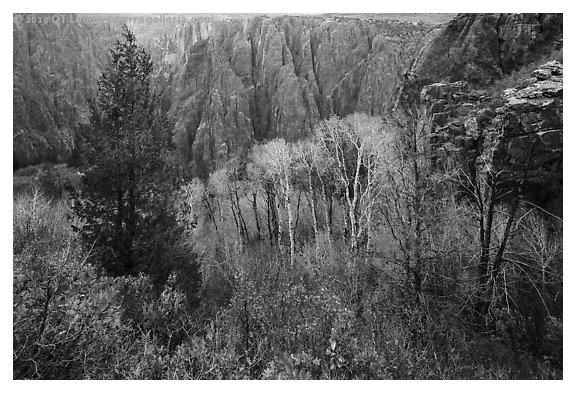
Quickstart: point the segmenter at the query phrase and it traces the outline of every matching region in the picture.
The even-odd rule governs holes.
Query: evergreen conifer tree
[[[99,87],[97,101],[93,111],[90,130],[83,137],[83,153],[85,157],[85,165],[82,191],[74,197],[74,211],[85,220],[81,232],[99,263],[109,274],[120,275],[146,272],[155,276],[167,274],[167,259],[172,260],[181,231],[177,223],[172,194],[178,181],[174,167],[169,162],[171,144],[169,131],[163,129],[164,123],[151,88],[151,75],[153,67],[150,57],[136,42],[134,35],[125,25],[121,41],[116,41],[107,65],[98,82]]]

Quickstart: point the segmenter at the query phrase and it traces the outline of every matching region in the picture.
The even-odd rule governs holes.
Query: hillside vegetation
[[[346,186],[340,178],[345,167],[333,161],[346,156],[316,156],[314,142],[290,145],[278,140],[256,148],[254,158],[246,163],[230,163],[204,181],[197,179],[186,182],[174,200],[181,233],[178,259],[163,262],[161,270],[142,263],[129,275],[109,276],[94,244],[81,241],[83,223],[74,217],[66,200],[52,200],[40,192],[18,196],[14,206],[14,378],[128,378],[177,379],[203,378],[325,379],[455,379],[562,378],[562,248],[561,221],[525,204],[512,214],[506,204],[496,205],[492,214],[493,245],[487,250],[491,268],[507,238],[502,269],[485,276],[478,264],[482,255],[477,206],[462,193],[450,174],[422,179],[415,189],[408,185],[414,173],[392,152],[390,157],[376,157],[369,144],[364,146],[356,207],[346,198],[348,185],[353,187],[358,153],[347,139],[345,148],[352,182]],[[333,120],[316,129],[318,137],[326,143],[344,135],[329,133],[357,120],[380,127],[377,120],[349,118],[350,123]],[[423,204],[418,207],[414,198],[419,191]],[[359,140],[370,142],[369,133]]]
[[[26,26],[15,34],[15,41],[38,44],[15,55],[15,169],[13,187],[13,379],[563,379],[563,240],[562,191],[563,71],[560,33],[553,23],[559,15],[460,15],[444,26],[348,16],[288,16],[223,19],[200,18],[160,34],[157,26],[124,26],[118,32],[101,23],[101,35],[72,25],[63,30]],[[80,62],[64,60],[63,44],[42,45],[44,34],[71,42]],[[50,81],[72,72],[65,86],[48,93]],[[450,68],[463,62],[469,65],[450,75]],[[446,53],[456,60],[444,68]]]

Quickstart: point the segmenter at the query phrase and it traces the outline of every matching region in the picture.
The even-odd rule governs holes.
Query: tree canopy
[[[98,96],[92,115],[91,127],[84,135],[83,150],[88,164],[84,168],[83,188],[75,199],[75,212],[85,220],[81,231],[87,243],[91,245],[103,268],[113,274],[131,274],[136,272],[164,269],[160,261],[178,237],[174,209],[171,202],[170,193],[178,179],[168,157],[171,149],[170,132],[164,129],[157,109],[158,103],[151,88],[151,75],[153,67],[150,57],[142,47],[137,44],[134,34],[126,26],[121,37],[110,51],[109,61],[98,82]]]

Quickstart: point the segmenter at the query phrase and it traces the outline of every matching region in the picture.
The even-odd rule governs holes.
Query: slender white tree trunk
[[[290,192],[291,192],[289,180],[288,175],[286,175],[284,188],[285,190],[285,204],[287,213],[288,221],[288,230],[290,246],[290,259],[291,267],[294,263],[295,246],[294,235],[294,223],[293,214],[291,206],[291,201]]]

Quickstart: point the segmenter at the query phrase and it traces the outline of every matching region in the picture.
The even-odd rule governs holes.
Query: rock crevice
[[[385,113],[392,105],[394,95],[402,84],[401,76],[419,48],[420,42],[432,27],[394,21],[366,20],[347,18],[285,17],[272,18],[259,17],[250,20],[232,23],[221,21],[201,20],[181,28],[189,34],[174,34],[175,39],[184,41],[177,44],[171,43],[162,47],[179,49],[175,52],[164,53],[161,67],[174,83],[164,85],[172,105],[168,116],[176,126],[176,141],[185,160],[191,163],[193,167],[212,167],[227,160],[230,155],[244,150],[251,142],[278,137],[293,141],[309,134],[316,122],[333,114],[343,116],[358,110],[376,115]],[[234,86],[240,107],[247,107],[246,126],[240,129],[225,122],[218,127],[200,127],[214,116],[209,111],[235,112],[223,99],[222,108],[203,105],[198,89],[218,90],[227,85]],[[219,150],[205,144],[217,140],[229,140],[227,154],[221,155]],[[213,53],[228,53],[228,58],[221,56],[216,64],[213,60]],[[166,63],[172,64],[174,56],[181,59],[178,67],[167,67]],[[206,40],[212,45],[211,50],[199,50]],[[251,130],[246,143],[241,143],[247,130]],[[219,78],[223,81],[216,86],[211,81]],[[192,52],[197,57],[192,61],[187,58]],[[243,89],[237,83],[236,78],[241,78]],[[188,118],[200,117],[193,123]],[[204,133],[220,134],[208,137]]]
[[[422,90],[421,99],[430,119],[430,139],[436,153],[435,161],[440,165],[444,162],[459,163],[463,168],[474,167],[480,172],[503,173],[499,180],[503,183],[510,183],[524,177],[524,195],[539,205],[549,208],[557,215],[562,215],[561,201],[562,197],[563,71],[563,65],[557,61],[551,61],[535,69],[529,77],[521,82],[520,86],[512,87],[491,95],[484,91],[474,90],[465,82],[437,83],[427,86]]]

